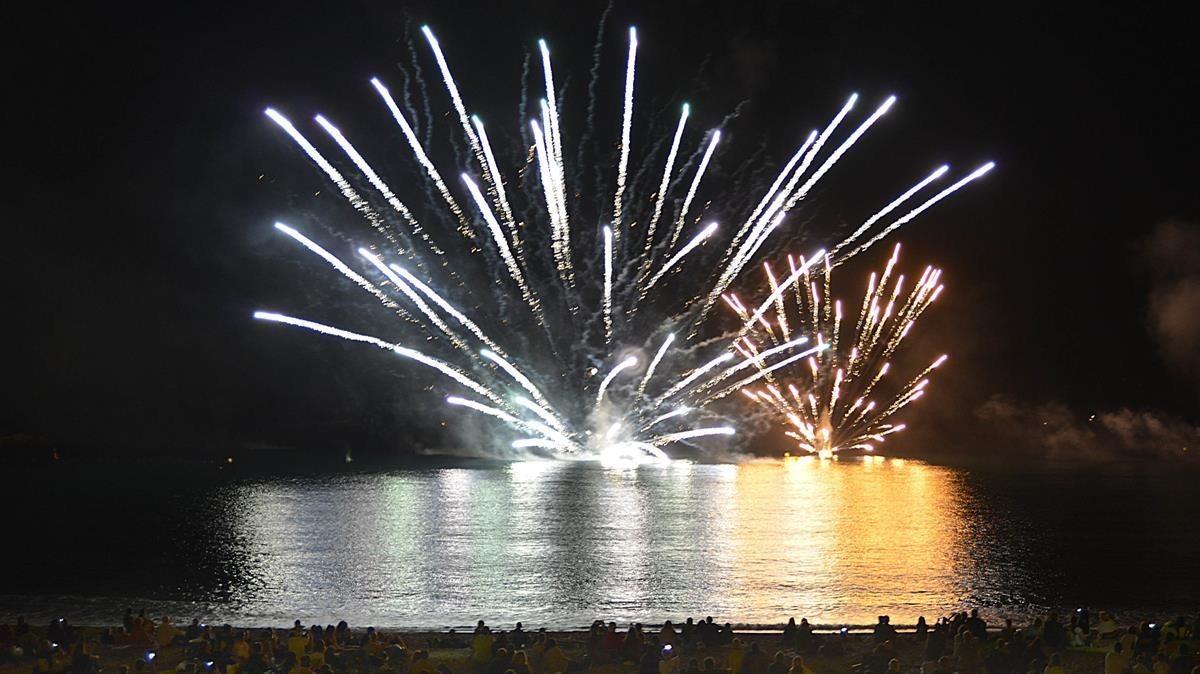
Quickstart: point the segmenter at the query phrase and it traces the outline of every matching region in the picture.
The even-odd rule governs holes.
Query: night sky
[[[431,440],[420,416],[401,408],[423,394],[402,367],[380,367],[379,353],[306,335],[265,328],[249,318],[256,307],[296,308],[297,282],[335,283],[334,275],[302,277],[291,261],[302,255],[272,232],[271,222],[312,206],[312,187],[323,189],[304,159],[260,113],[275,104],[299,119],[320,111],[341,119],[388,120],[366,81],[374,74],[399,81],[395,63],[408,60],[406,35],[426,21],[436,29],[471,109],[514,123],[522,58],[538,37],[548,37],[570,94],[582,88],[603,3],[499,3],[355,1],[320,6],[272,1],[223,10],[217,3],[42,3],[25,22],[10,24],[5,193],[0,261],[5,341],[0,436],[27,434],[67,446],[131,446],[171,451],[226,446],[398,452]],[[710,125],[744,99],[752,101],[730,131],[739,144],[769,143],[774,161],[783,161],[811,127],[823,125],[852,90],[869,105],[895,92],[901,101],[855,158],[831,176],[819,217],[852,219],[944,161],[963,171],[994,158],[997,171],[899,233],[911,259],[943,265],[950,288],[924,336],[954,356],[934,386],[944,444],[969,444],[977,433],[973,410],[997,393],[1027,405],[1058,400],[1083,414],[1126,407],[1200,420],[1197,371],[1166,357],[1150,326],[1151,301],[1163,264],[1145,251],[1160,223],[1200,223],[1196,164],[1200,127],[1192,105],[1200,66],[1187,20],[1130,4],[1079,13],[1042,4],[973,3],[944,10],[853,2],[733,3],[722,9],[691,9],[691,3],[617,3],[609,20],[605,63],[620,64],[624,26],[639,27],[639,96],[671,96],[675,88],[708,88],[689,100]],[[391,136],[383,146],[400,155],[405,146]],[[431,81],[436,105],[446,105],[439,83]]]

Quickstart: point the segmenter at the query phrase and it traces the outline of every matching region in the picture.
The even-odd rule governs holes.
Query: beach
[[[1086,632],[1071,629],[1077,619],[1050,630],[1046,621],[1020,627],[971,624],[972,617],[962,613],[924,628],[910,625],[893,627],[885,621],[865,630],[831,630],[802,624],[760,629],[740,629],[718,624],[621,626],[596,622],[591,630],[547,631],[519,624],[433,632],[376,630],[345,625],[245,629],[194,622],[184,626],[134,615],[122,627],[74,627],[67,620],[46,626],[0,627],[0,674],[36,672],[118,673],[189,672],[193,674],[325,674],[345,672],[393,672],[397,674],[552,674],[580,671],[631,674],[793,674],[923,672],[1051,672],[1057,674],[1105,671],[1106,657],[1124,643],[1128,661],[1123,671],[1142,672],[1133,665],[1144,660],[1147,672],[1190,672],[1195,643],[1188,618],[1129,626],[1105,625],[1106,617],[1092,616]],[[945,644],[935,647],[930,641],[942,638]],[[1103,637],[1098,630],[1115,630]]]

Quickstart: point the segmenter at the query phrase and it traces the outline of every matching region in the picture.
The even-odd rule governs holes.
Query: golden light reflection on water
[[[820,621],[848,620],[851,615],[869,619],[879,612],[934,612],[959,602],[953,554],[960,544],[956,484],[945,471],[924,465],[869,456],[859,460],[833,462],[807,457],[785,459],[780,471],[777,464],[747,464],[738,467],[733,545],[740,572],[737,584],[745,605],[752,614],[782,618],[780,596],[790,596],[791,605],[809,607],[805,614]],[[878,607],[869,616],[862,613],[869,607]]]
[[[396,626],[464,625],[480,618],[580,627],[594,618],[653,621],[711,614],[734,622],[781,622],[794,615],[820,622],[869,622],[884,612],[906,622],[920,614],[937,615],[963,601],[964,574],[974,573],[961,552],[971,544],[960,474],[950,469],[876,457],[824,461],[806,457],[738,465],[676,465],[619,471],[562,462],[517,462],[501,468],[453,468],[325,479],[307,483],[265,482],[245,486],[238,534],[249,546],[246,577],[234,593],[244,619],[296,615]]]

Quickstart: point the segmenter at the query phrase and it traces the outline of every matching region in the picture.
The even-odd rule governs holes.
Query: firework
[[[924,395],[931,373],[948,359],[944,354],[898,386],[891,386],[893,358],[913,329],[918,319],[942,292],[941,270],[928,266],[909,290],[904,275],[895,272],[901,245],[896,245],[882,272],[871,272],[857,316],[845,321],[841,301],[832,296],[831,276],[836,263],[826,255],[819,266],[788,255],[789,275],[781,282],[769,263],[762,265],[771,293],[766,304],[768,311],[751,313],[736,295],[725,294],[724,301],[743,322],[744,337],[736,344],[744,358],[750,360],[764,377],[759,385],[739,388],[746,397],[762,406],[789,428],[787,432],[801,450],[829,459],[846,448],[871,451],[889,435],[904,430],[905,424],[893,421],[898,412]],[[787,339],[796,331],[814,334],[818,342],[829,347],[826,351],[778,374],[773,373],[779,367],[766,365],[764,356]]]
[[[257,312],[254,317],[380,347],[430,370],[449,407],[495,421],[508,431],[495,437],[515,450],[565,458],[598,458],[620,461],[664,460],[667,449],[709,436],[731,436],[736,430],[709,408],[713,402],[775,376],[775,372],[829,348],[818,332],[789,334],[769,348],[753,350],[744,334],[711,334],[705,320],[714,303],[763,251],[766,240],[783,227],[790,242],[806,234],[786,218],[849,149],[895,104],[890,96],[842,137],[839,126],[854,114],[858,96],[852,95],[823,130],[812,132],[747,215],[721,205],[719,195],[697,199],[720,144],[721,129],[688,134],[692,108],[683,104],[668,147],[639,136],[636,82],[637,32],[629,30],[623,95],[614,160],[598,157],[584,164],[598,104],[589,92],[587,130],[578,142],[578,166],[567,166],[562,94],[555,89],[549,45],[538,41],[544,91],[538,114],[508,147],[492,144],[481,118],[470,114],[441,45],[428,26],[421,30],[449,99],[449,115],[462,135],[461,152],[428,146],[434,115],[421,119],[408,94],[396,97],[380,77],[369,80],[385,111],[399,126],[419,179],[402,182],[413,194],[396,192],[368,159],[337,126],[318,114],[314,121],[344,158],[328,159],[319,146],[279,111],[265,111],[370,227],[370,240],[347,244],[354,236],[342,225],[333,241],[347,252],[337,255],[297,227],[279,222],[275,227],[377,300],[396,321],[359,332],[274,312]],[[990,165],[930,197],[898,218],[888,219],[947,171],[943,169],[906,191],[837,245],[838,252],[871,235],[839,259],[861,253],[887,233],[984,173]],[[819,251],[792,270],[806,274],[831,259]],[[597,194],[584,186],[588,172],[611,193]],[[740,224],[727,230],[716,223],[717,215]],[[590,167],[614,165],[611,175]],[[458,182],[443,178],[461,171]]]

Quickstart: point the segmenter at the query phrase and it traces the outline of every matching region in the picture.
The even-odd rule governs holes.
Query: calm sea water
[[[1109,607],[1129,614],[1195,611],[1200,605],[1200,533],[1194,475],[1141,466],[1063,466],[956,468],[870,457],[829,462],[808,459],[728,465],[678,465],[619,471],[588,464],[537,462],[377,471],[341,471],[321,476],[255,477],[232,470],[140,470],[54,467],[14,475],[9,488],[5,571],[0,579],[0,618],[24,614],[41,622],[62,613],[79,623],[115,623],[126,606],[248,625],[348,621],[353,625],[436,628],[488,622],[579,627],[596,618],[651,621],[708,615],[737,623],[779,623],[794,615],[820,623],[868,623],[884,612],[900,622],[975,605],[992,615],[1024,615],[1050,607]]]

